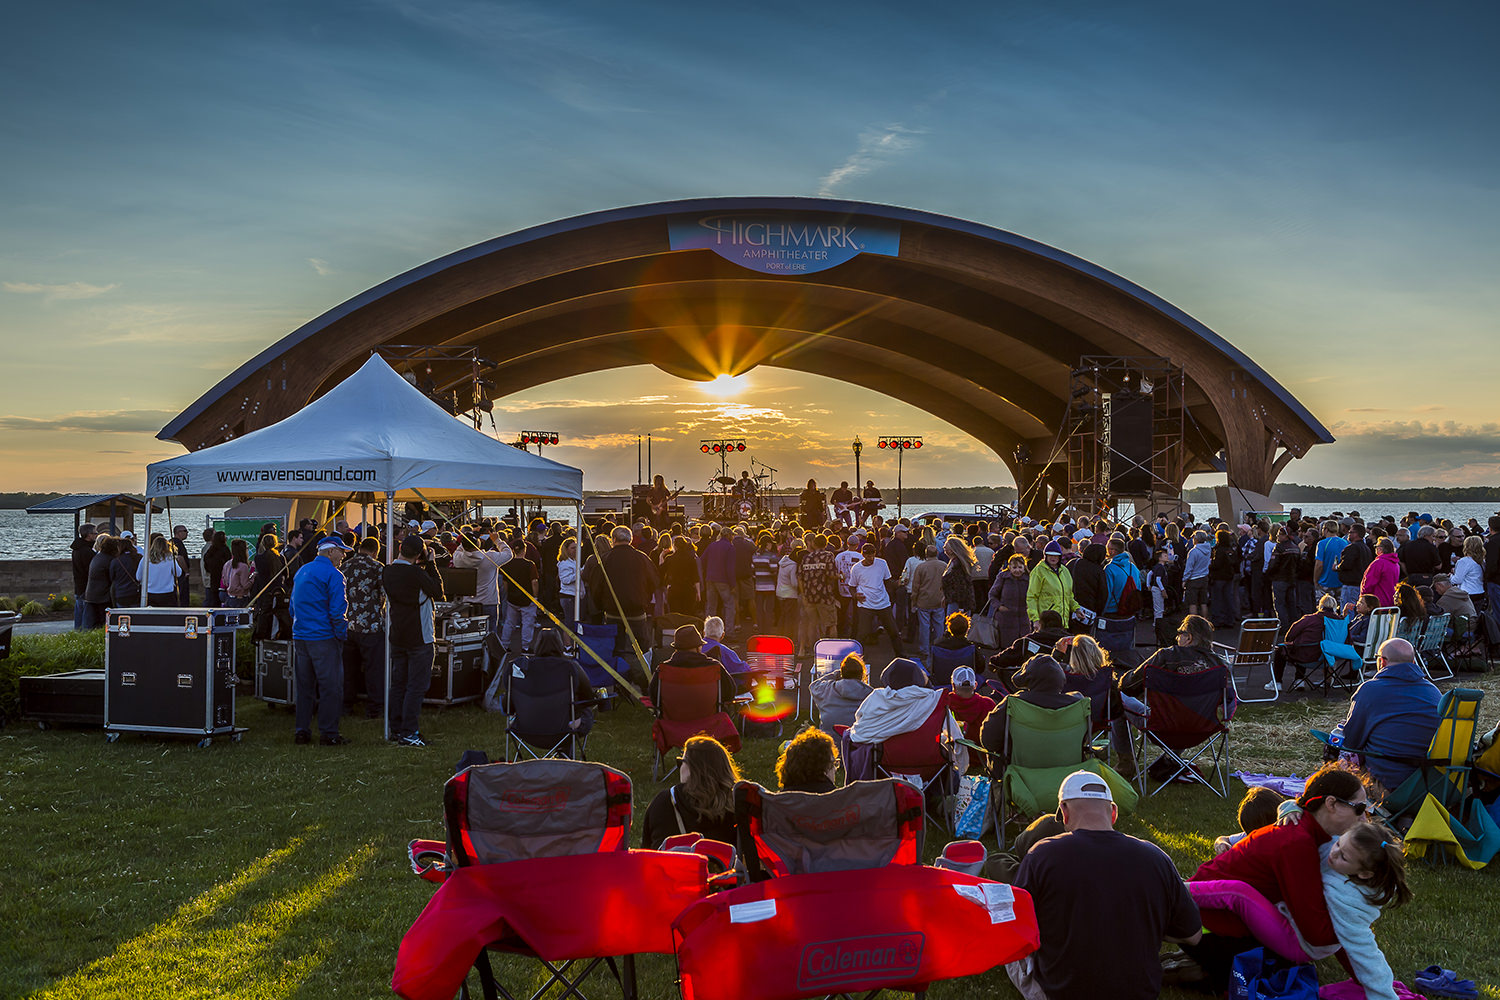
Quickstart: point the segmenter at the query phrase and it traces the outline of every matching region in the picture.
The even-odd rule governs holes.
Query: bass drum
[[[735,516],[742,521],[747,521],[753,519],[756,509],[754,501],[750,499],[741,499],[734,506]]]

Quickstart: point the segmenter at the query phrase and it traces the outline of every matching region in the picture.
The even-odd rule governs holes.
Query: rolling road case
[[[245,730],[235,727],[235,632],[250,625],[250,609],[160,608],[109,609],[106,634],[104,724],[107,741],[114,742],[125,732],[199,737],[198,746],[209,746],[214,736],[227,736],[237,742]]]
[[[256,644],[256,657],[254,687],[254,696],[268,704],[288,706],[295,705],[295,674],[291,640],[262,640]]]

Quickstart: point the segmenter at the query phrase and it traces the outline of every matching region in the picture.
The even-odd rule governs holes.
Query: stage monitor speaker
[[[1151,396],[1132,393],[1116,393],[1112,399],[1110,432],[1111,492],[1115,495],[1144,495],[1150,492],[1153,482],[1151,461],[1154,412],[1154,404]]]

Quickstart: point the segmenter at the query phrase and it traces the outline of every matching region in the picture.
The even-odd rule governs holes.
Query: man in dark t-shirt
[[[1013,883],[1032,895],[1040,933],[1040,948],[1030,957],[1006,966],[1011,978],[1026,1000],[1095,1000],[1152,1000],[1161,989],[1160,945],[1163,939],[1195,943],[1201,935],[1199,911],[1170,859],[1157,846],[1113,830],[1117,812],[1109,787],[1097,774],[1080,770],[1066,777],[1059,791],[1060,811],[1066,833],[1040,841],[1026,855]]]
[[[535,595],[539,592],[537,567],[532,561],[524,557],[525,547],[518,543],[518,554],[500,567],[506,590],[503,609],[504,619],[501,642],[505,649],[514,650],[512,643],[518,628],[520,632],[521,650],[531,652],[536,620],[536,607],[529,595]]]

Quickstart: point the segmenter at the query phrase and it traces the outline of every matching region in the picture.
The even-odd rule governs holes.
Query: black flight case
[[[445,706],[479,700],[484,692],[484,642],[489,632],[488,617],[460,614],[441,615],[435,622],[436,637],[431,682],[423,700],[424,704]]]
[[[272,705],[295,706],[295,675],[291,640],[263,640],[255,644],[256,656],[254,686],[254,697]]]
[[[237,743],[244,729],[235,727],[236,630],[250,627],[250,609],[164,608],[108,609],[105,659],[104,726],[108,742],[115,742],[122,733],[198,736],[198,746],[207,747],[215,736],[227,736]]]

